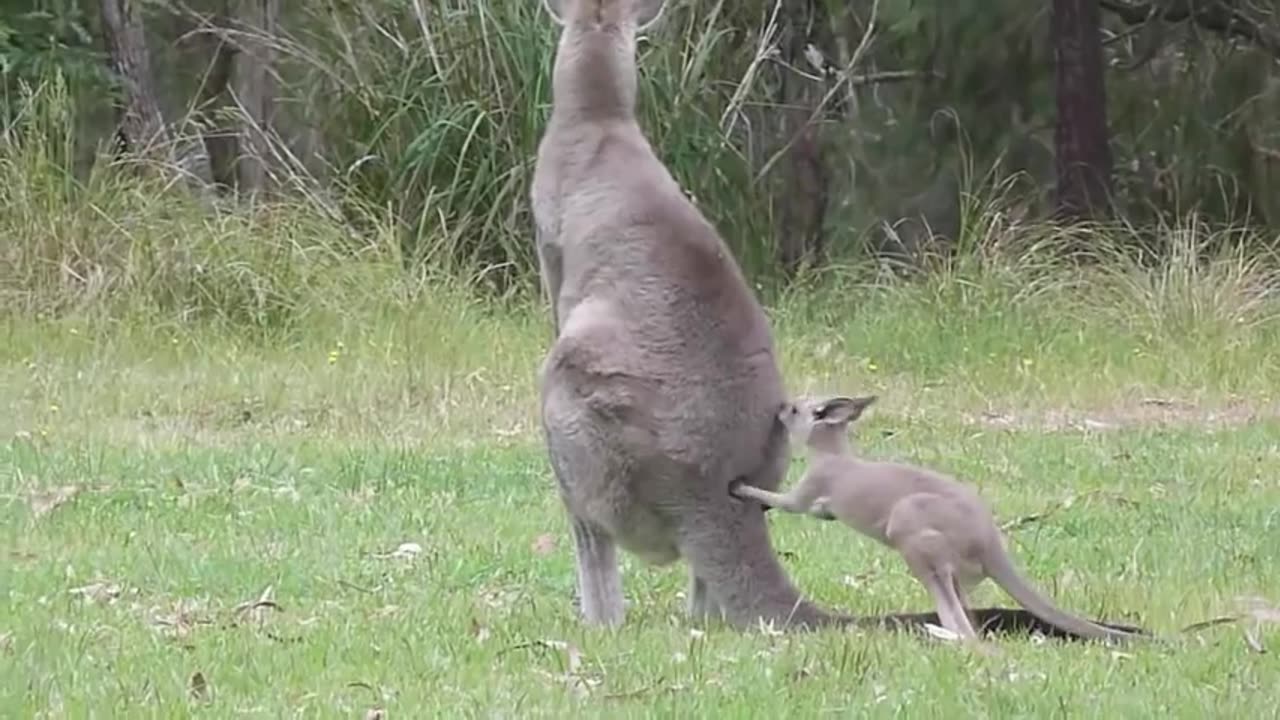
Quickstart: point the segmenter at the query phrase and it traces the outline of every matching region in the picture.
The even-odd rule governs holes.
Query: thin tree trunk
[[[1057,116],[1055,132],[1056,205],[1059,216],[1065,219],[1084,219],[1106,213],[1109,207],[1111,183],[1112,157],[1108,142],[1106,100],[1098,0],[1052,0],[1051,32],[1054,49]]]
[[[242,195],[253,196],[267,189],[271,153],[270,134],[274,114],[276,89],[273,74],[276,53],[274,47],[280,9],[279,0],[240,0],[239,6],[236,41],[240,49],[235,58],[232,72],[231,87],[242,114],[239,136],[239,155],[236,168],[236,186]]]
[[[187,182],[203,196],[207,197],[210,189],[211,175],[208,156],[199,137],[181,136],[176,144],[167,126],[160,106],[152,72],[141,3],[134,0],[101,0],[100,7],[105,43],[110,63],[124,90],[124,102],[121,108],[118,134],[126,152],[156,162],[151,167],[161,172],[179,170]]]
[[[119,135],[128,152],[142,155],[154,155],[158,148],[165,148],[168,144],[168,136],[151,74],[149,53],[139,4],[130,0],[101,0],[101,11],[106,47],[111,65],[124,90],[124,104],[120,112]]]
[[[823,224],[828,201],[829,171],[822,153],[819,118],[812,119],[824,94],[825,84],[800,74],[791,68],[800,69],[809,74],[822,75],[825,69],[813,67],[806,55],[807,48],[830,46],[830,42],[820,42],[817,36],[829,30],[824,14],[816,0],[788,0],[784,6],[786,36],[782,44],[783,59],[788,68],[783,70],[780,88],[781,144],[789,146],[784,157],[783,176],[777,196],[779,203],[778,244],[779,260],[785,273],[790,276],[807,260],[821,259],[824,249]]]
[[[236,185],[236,156],[238,152],[238,129],[218,113],[228,102],[231,75],[238,49],[222,32],[203,34],[208,50],[209,64],[206,77],[201,87],[196,106],[202,117],[205,127],[203,134],[205,146],[209,156],[213,182],[222,194],[233,192]],[[221,29],[229,26],[228,17],[225,13],[216,17],[215,23]]]

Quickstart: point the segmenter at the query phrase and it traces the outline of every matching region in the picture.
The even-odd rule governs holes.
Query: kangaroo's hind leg
[[[707,582],[698,576],[690,568],[689,575],[689,581],[687,593],[688,611],[689,616],[697,620],[718,619],[723,619],[723,612],[718,602],[710,592]]]
[[[625,612],[615,542],[605,532],[578,518],[572,517],[571,522],[574,541],[578,588],[583,619],[590,624],[615,626],[623,623]]]
[[[552,423],[548,423],[547,433],[550,463],[560,488],[561,498],[568,513],[573,537],[580,611],[585,622],[593,625],[616,626],[624,622],[625,612],[615,538],[596,516],[607,519],[597,508],[608,506],[609,484],[617,480],[610,477],[608,465],[590,443],[571,433],[562,432]]]

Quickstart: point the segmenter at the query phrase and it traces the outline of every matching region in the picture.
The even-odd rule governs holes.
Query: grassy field
[[[330,296],[273,333],[134,309],[7,315],[0,348],[0,541],[0,717],[361,716],[376,708],[391,716],[676,716],[1078,716],[1274,717],[1280,672],[1274,625],[1228,624],[1179,635],[1188,624],[1280,601],[1280,457],[1275,388],[1280,387],[1280,337],[1271,274],[1226,256],[1221,262],[1053,274],[1018,261],[976,260],[909,284],[834,272],[769,300],[789,382],[794,391],[875,391],[882,396],[857,437],[867,454],[931,463],[977,483],[1011,529],[1011,547],[1028,574],[1068,608],[1173,634],[1170,644],[1120,649],[1005,639],[998,657],[977,657],[937,640],[832,632],[797,637],[694,626],[682,616],[683,568],[652,569],[624,560],[628,624],[614,633],[584,629],[573,616],[572,546],[537,435],[534,371],[550,334],[541,307],[515,300],[500,307],[448,287]],[[927,607],[928,597],[888,552],[834,525],[774,515],[775,543],[801,588],[826,604],[863,612]],[[989,586],[975,600],[1011,602]]]
[[[572,548],[536,427],[535,372],[551,333],[532,278],[526,183],[546,109],[545,73],[554,35],[535,3],[412,4],[445,13],[435,26],[450,60],[443,72],[429,37],[404,42],[358,4],[361,32],[348,32],[329,3],[315,11],[332,48],[305,48],[308,78],[291,90],[329,138],[323,171],[279,168],[286,193],[271,204],[203,206],[163,174],[86,146],[82,112],[101,113],[102,92],[53,81],[0,107],[0,540],[0,717],[454,717],[675,716],[1276,717],[1280,636],[1280,262],[1258,229],[1207,228],[1190,217],[1159,228],[1057,229],[1019,222],[1021,204],[997,186],[967,197],[956,257],[906,281],[857,259],[863,220],[882,217],[861,184],[832,206],[830,246],[840,263],[778,289],[767,183],[758,183],[747,114],[737,112],[771,101],[752,71],[765,47],[731,38],[728,6],[689,7],[665,33],[679,42],[644,44],[644,125],[660,151],[762,286],[791,390],[880,394],[856,441],[869,455],[925,462],[978,484],[1010,529],[1012,550],[1027,574],[1069,610],[1139,624],[1171,639],[1122,649],[1003,638],[999,656],[980,657],[938,640],[836,631],[799,636],[695,626],[683,616],[684,567],[649,569],[623,557],[629,621],[618,632],[585,629],[574,617]],[[775,544],[800,587],[823,603],[859,613],[928,608],[928,596],[888,552],[834,524],[773,514]],[[901,138],[874,150],[859,130],[857,156],[905,175],[934,145]],[[1093,248],[1093,264],[1052,263],[1066,246]],[[1189,624],[1239,613],[1249,619],[1182,634]],[[1207,179],[1203,152],[1167,152]],[[924,128],[904,114],[893,122],[907,134]],[[974,601],[1011,604],[989,586]]]

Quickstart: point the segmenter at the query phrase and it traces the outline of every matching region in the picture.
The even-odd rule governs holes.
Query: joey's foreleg
[[[822,491],[813,484],[807,484],[802,481],[786,493],[778,493],[765,490],[743,483],[735,483],[730,489],[730,494],[740,499],[747,500],[754,500],[767,507],[777,508],[790,513],[803,514],[810,511]]]

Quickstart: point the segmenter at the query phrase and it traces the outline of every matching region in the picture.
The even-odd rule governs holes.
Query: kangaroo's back
[[[546,369],[575,366],[577,377],[623,373],[643,380],[649,391],[644,408],[632,408],[632,414],[648,417],[661,454],[706,470],[745,472],[756,464],[774,429],[771,415],[785,395],[774,357],[774,342],[766,317],[723,239],[686,195],[653,150],[634,117],[634,56],[618,52],[621,35],[602,25],[568,23],[561,38],[554,75],[552,116],[540,145],[533,190],[539,252],[559,335]],[[575,310],[589,298],[592,306],[574,319]]]

